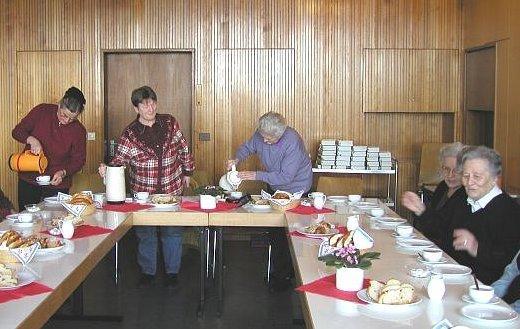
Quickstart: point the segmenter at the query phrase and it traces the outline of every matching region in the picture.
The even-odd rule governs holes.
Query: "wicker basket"
[[[0,262],[3,263],[20,263],[18,259],[9,251],[11,250],[0,250]]]
[[[283,206],[282,206],[277,203],[276,203],[271,200],[270,199],[270,204],[273,209],[280,211],[286,211],[295,208],[299,205],[301,200],[299,199],[293,199],[287,204]]]

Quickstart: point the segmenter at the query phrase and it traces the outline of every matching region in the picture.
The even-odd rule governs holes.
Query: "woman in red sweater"
[[[83,94],[77,87],[70,87],[58,104],[40,104],[33,108],[15,127],[12,132],[13,138],[21,143],[25,144],[25,150],[29,150],[36,155],[43,152],[48,159],[48,166],[44,174],[52,177],[49,185],[43,185],[36,183],[37,172],[20,172],[18,183],[18,199],[19,209],[22,210],[26,204],[37,203],[45,197],[55,195],[59,190],[67,194],[72,182],[72,176],[82,168],[86,160],[86,128],[76,119],[84,109],[85,99]]]

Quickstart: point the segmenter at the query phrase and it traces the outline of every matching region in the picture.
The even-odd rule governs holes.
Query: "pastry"
[[[406,283],[402,283],[398,280],[394,279],[389,279],[385,285],[375,280],[371,280],[367,292],[368,296],[373,300],[380,304],[386,304],[395,305],[408,304],[412,303],[415,298],[415,291],[414,287]]]

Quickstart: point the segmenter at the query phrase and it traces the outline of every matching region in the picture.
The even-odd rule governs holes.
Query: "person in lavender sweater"
[[[285,118],[281,114],[273,112],[269,112],[260,117],[257,129],[253,136],[238,148],[235,159],[227,160],[227,170],[254,154],[258,155],[265,171],[240,171],[238,175],[242,180],[259,180],[267,183],[269,193],[274,193],[277,189],[292,193],[297,192],[307,193],[311,188],[313,177],[311,159],[302,139],[296,130],[287,126]],[[290,280],[293,275],[292,266],[285,228],[269,228],[273,256],[272,279],[269,286],[273,290],[284,290],[290,286]]]

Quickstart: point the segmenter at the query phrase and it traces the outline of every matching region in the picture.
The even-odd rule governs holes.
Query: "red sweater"
[[[59,170],[65,169],[67,174],[60,185],[56,186],[51,185],[48,187],[59,189],[65,189],[70,188],[72,181],[72,176],[84,166],[86,159],[86,130],[82,124],[78,121],[74,121],[66,125],[60,125],[57,116],[58,105],[54,104],[40,104],[33,108],[15,127],[12,132],[13,138],[24,144],[29,136],[33,136],[40,141],[43,151],[49,162],[45,174],[52,177]],[[19,178],[31,184],[36,185],[35,178],[40,173],[34,172],[19,172]],[[25,150],[31,149],[27,143]]]

